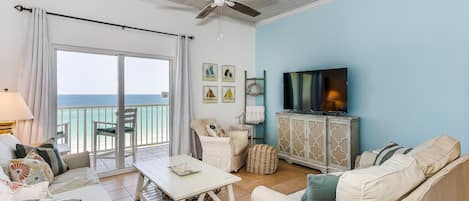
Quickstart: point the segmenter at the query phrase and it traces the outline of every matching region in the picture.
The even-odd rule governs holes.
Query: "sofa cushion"
[[[10,160],[12,159],[16,159],[15,151],[16,149],[16,144],[20,143],[18,139],[12,135],[8,134],[1,134],[0,137],[0,166],[2,167],[4,171],[6,171],[9,165]]]
[[[339,176],[325,174],[313,175],[315,174],[311,174],[307,176],[307,186],[306,190],[301,199],[303,201],[335,201],[336,199],[336,191],[337,185],[339,178]]]
[[[452,137],[448,136],[439,136],[428,141],[418,146],[408,154],[417,160],[418,164],[424,171],[426,177],[430,177],[441,169],[449,163],[460,157],[461,151],[461,146],[459,141]]]
[[[358,169],[346,172],[340,177],[336,191],[337,201],[353,201],[357,200],[362,201],[393,201],[397,200],[422,182],[425,178],[423,171],[419,168],[415,159],[407,155],[397,154],[381,165],[363,169]]]
[[[96,173],[90,168],[84,167],[86,168],[79,168],[70,170],[63,174],[56,177],[55,178],[55,179],[52,183],[49,189],[52,194],[55,194],[67,191],[90,185],[99,184],[99,179]]]
[[[49,193],[48,192],[48,188],[49,182],[43,182],[32,185],[25,185],[21,183],[2,180],[0,180],[0,195],[2,201],[17,201],[34,200],[38,200],[48,198]]]
[[[53,178],[51,175],[50,170],[47,164],[42,161],[33,159],[28,159],[14,159],[10,161],[9,172],[12,181],[19,182],[29,185],[35,184],[46,181],[49,182],[53,180]]]
[[[52,197],[56,199],[60,199],[64,200],[71,199],[78,199],[84,201],[111,201],[111,199],[107,193],[100,184],[95,184],[95,185],[91,185],[79,188],[69,191],[57,194],[54,194]]]

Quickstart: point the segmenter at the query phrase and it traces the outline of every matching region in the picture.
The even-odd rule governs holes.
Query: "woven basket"
[[[255,145],[249,149],[248,154],[247,168],[247,172],[259,174],[271,174],[275,173],[278,167],[278,155],[277,150],[273,147],[268,145],[262,144],[258,144],[260,145]]]

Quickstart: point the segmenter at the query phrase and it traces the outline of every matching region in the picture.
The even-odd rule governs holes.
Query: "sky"
[[[100,94],[104,95],[117,94],[118,88],[118,57],[109,55],[93,54],[64,51],[57,51],[57,86],[59,95],[85,95],[96,95]],[[161,94],[162,91],[169,91],[169,61],[165,60],[131,57],[125,57],[125,75],[124,82],[126,95],[137,94]]]

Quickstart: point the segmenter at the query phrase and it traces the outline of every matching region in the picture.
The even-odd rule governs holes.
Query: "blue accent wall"
[[[257,26],[256,46],[257,74],[261,75],[263,69],[267,70],[267,143],[276,145],[277,137],[275,113],[283,110],[283,90],[282,73],[285,72],[349,66],[349,114],[361,117],[361,151],[378,147],[392,140],[407,146],[414,146],[428,139],[441,134],[449,134],[461,140],[464,153],[469,151],[469,1],[465,0],[439,1],[435,0],[395,0],[391,1],[373,0],[336,0],[328,4],[264,25]]]

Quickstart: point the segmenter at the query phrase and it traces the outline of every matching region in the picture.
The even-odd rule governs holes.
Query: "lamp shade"
[[[20,94],[15,92],[0,92],[0,121],[9,121],[24,120],[28,120],[33,118],[33,116],[29,108]]]

